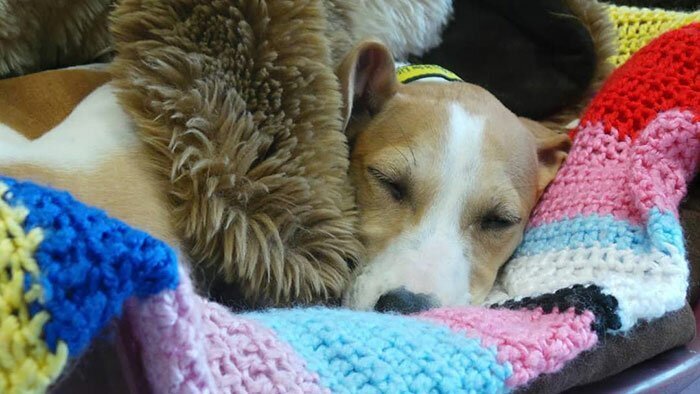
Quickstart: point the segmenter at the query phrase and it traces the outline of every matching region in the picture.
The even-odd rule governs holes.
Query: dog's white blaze
[[[464,242],[459,222],[464,208],[464,199],[474,187],[481,164],[481,151],[483,136],[484,120],[470,115],[458,104],[454,103],[449,108],[449,121],[444,140],[444,149],[439,159],[440,169],[439,188],[431,205],[419,225],[398,236],[388,247],[369,263],[355,281],[346,301],[349,306],[360,309],[371,309],[381,295],[392,289],[403,287],[412,292],[433,295],[440,304],[458,305],[470,303],[469,290],[470,252]]]
[[[138,136],[132,131],[134,127],[130,118],[119,105],[112,86],[105,84],[83,99],[67,117],[54,128],[35,140],[29,140],[17,131],[0,123],[0,165],[31,164],[64,170],[97,168],[101,162],[114,153],[127,150],[139,144]]]

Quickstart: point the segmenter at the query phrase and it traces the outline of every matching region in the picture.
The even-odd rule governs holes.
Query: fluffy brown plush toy
[[[21,75],[33,72],[94,62],[107,61],[111,56],[111,42],[107,20],[115,0],[0,0],[0,78]]]

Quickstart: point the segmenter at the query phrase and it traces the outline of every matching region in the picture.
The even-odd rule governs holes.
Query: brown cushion
[[[576,386],[597,381],[618,373],[636,364],[653,357],[665,351],[690,342],[695,334],[695,325],[693,312],[687,304],[685,307],[648,322],[642,322],[624,335],[605,335],[601,338],[598,346],[580,355],[568,363],[557,373],[543,375],[524,388],[517,390],[518,393],[558,393]],[[600,392],[581,389],[574,392]]]
[[[689,288],[689,300],[691,305],[695,305],[700,295],[700,177],[697,177],[689,186],[688,194],[685,200],[680,207],[680,216],[685,234],[689,264],[691,270]]]

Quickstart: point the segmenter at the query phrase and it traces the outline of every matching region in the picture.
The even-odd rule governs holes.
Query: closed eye
[[[480,221],[480,226],[483,230],[494,231],[502,231],[510,228],[520,223],[522,219],[518,216],[506,212],[502,212],[492,211],[482,217]]]
[[[399,202],[403,201],[406,195],[406,188],[401,182],[394,179],[383,172],[373,167],[368,167],[367,171],[391,196],[395,201]]]

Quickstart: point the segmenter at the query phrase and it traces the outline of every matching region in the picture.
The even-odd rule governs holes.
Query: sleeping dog
[[[565,157],[569,142],[567,136],[552,133],[535,122],[517,118],[484,89],[465,83],[424,80],[403,84],[398,81],[392,56],[384,45],[371,41],[358,44],[345,58],[338,71],[345,100],[345,130],[352,144],[351,177],[357,191],[361,237],[368,250],[368,259],[359,266],[343,303],[350,308],[409,312],[437,305],[457,305],[481,302],[491,288],[498,270],[520,242],[527,218],[536,201]],[[98,67],[44,72],[0,83],[3,91],[24,92],[12,97],[15,116],[0,112],[0,174],[27,178],[72,192],[79,199],[102,208],[130,224],[146,230],[175,246],[180,243],[169,217],[164,188],[148,169],[148,156],[127,116],[119,107],[107,74]],[[41,95],[46,88],[53,86],[54,95]],[[55,111],[56,122],[48,124]]]
[[[408,311],[435,305],[452,305],[481,302],[492,286],[496,273],[520,241],[528,213],[564,158],[569,140],[525,119],[518,119],[485,90],[465,83],[415,82],[403,85],[397,79],[391,53],[383,44],[363,41],[348,51],[343,44],[332,51],[345,53],[337,72],[345,99],[345,131],[352,142],[351,177],[356,187],[361,220],[361,237],[368,249],[368,258],[360,264],[344,303],[351,308]],[[0,112],[0,174],[30,179],[69,191],[78,198],[179,247],[181,242],[167,203],[168,185],[150,171],[152,159],[127,114],[120,108],[106,72],[98,67],[51,71],[0,82],[6,104]],[[387,7],[385,2],[365,1],[365,13],[345,18],[356,22],[347,41],[358,42],[358,37],[377,35],[391,44],[395,56],[429,47],[449,13],[449,2],[405,2],[411,5],[403,7]],[[434,6],[444,11],[430,24],[416,24],[396,13],[398,9],[420,20]],[[373,19],[370,10],[381,10]]]
[[[367,41],[356,46],[343,61],[338,72],[345,100],[345,129],[351,144],[351,177],[356,188],[360,217],[361,238],[367,249],[368,259],[358,270],[344,298],[344,305],[357,309],[409,313],[435,306],[477,304],[482,302],[492,287],[499,269],[514,251],[521,240],[528,217],[537,200],[565,158],[570,142],[566,135],[552,132],[536,122],[517,117],[487,91],[475,85],[432,78],[404,84],[398,81],[390,51],[379,42]]]

